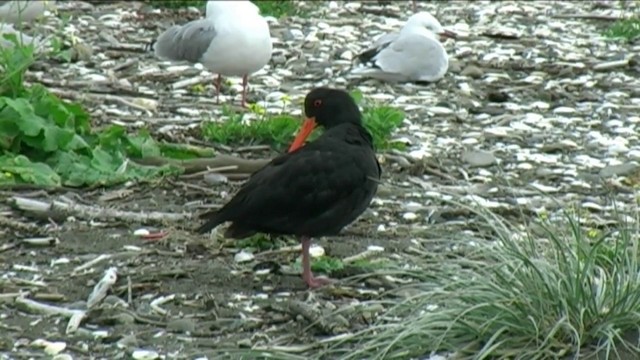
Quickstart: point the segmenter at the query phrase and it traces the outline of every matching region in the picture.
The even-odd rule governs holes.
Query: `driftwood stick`
[[[162,166],[168,164],[181,167],[184,169],[185,174],[205,171],[209,168],[214,168],[233,169],[230,167],[235,166],[232,171],[233,173],[249,175],[253,173],[268,164],[272,160],[266,159],[261,159],[257,160],[249,159],[245,159],[229,155],[218,155],[212,158],[200,158],[184,160],[180,160],[168,159],[160,157],[150,157],[139,159],[131,159],[139,164],[150,166]],[[217,171],[223,174],[224,171]]]
[[[177,221],[191,218],[193,214],[187,213],[180,213],[151,212],[145,213],[128,211],[124,211],[96,206],[91,206],[70,202],[63,202],[54,200],[50,202],[46,202],[17,196],[13,196],[11,200],[14,206],[21,210],[35,214],[40,215],[51,213],[55,214],[60,212],[86,219],[100,219],[104,220],[109,219],[130,222],[152,222]]]

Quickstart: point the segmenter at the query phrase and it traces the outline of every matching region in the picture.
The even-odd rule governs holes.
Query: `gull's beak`
[[[302,146],[308,137],[314,130],[317,124],[314,117],[309,117],[304,119],[305,120],[301,128],[295,138],[288,151],[289,152],[295,151]]]
[[[449,30],[442,30],[444,31],[439,34],[442,40],[449,38],[455,39],[457,38],[457,34]]]

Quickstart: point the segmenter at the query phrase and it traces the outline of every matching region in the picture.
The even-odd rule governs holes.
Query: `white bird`
[[[442,78],[448,70],[448,56],[437,36],[455,38],[456,34],[443,28],[437,19],[427,12],[420,12],[410,17],[400,32],[395,32],[386,34],[377,39],[371,47],[356,57],[362,65],[351,70],[351,74],[360,77],[368,77],[391,82],[434,82]]]
[[[16,44],[3,36],[6,34],[12,34],[16,36],[16,40],[18,44],[23,45],[33,45],[36,52],[40,51],[46,44],[46,39],[38,37],[32,37],[21,32],[15,29],[12,24],[0,23],[0,48],[11,48]]]
[[[16,25],[23,22],[30,22],[42,16],[46,10],[52,10],[55,6],[55,1],[51,0],[13,0],[9,1],[0,1],[0,22]]]
[[[272,52],[272,42],[268,23],[259,13],[259,8],[248,0],[236,1],[208,1],[206,8],[206,17],[183,25],[174,25],[161,34],[153,44],[155,55],[162,59],[174,61],[187,61],[193,63],[200,63],[205,67],[218,75],[216,82],[216,98],[219,103],[220,84],[222,76],[243,76],[242,106],[246,106],[248,76],[264,67],[270,60]]]

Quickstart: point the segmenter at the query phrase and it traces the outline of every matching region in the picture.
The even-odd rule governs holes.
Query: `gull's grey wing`
[[[399,33],[397,32],[391,32],[393,33],[388,33],[381,36],[375,40],[371,47],[359,54],[357,56],[358,61],[363,64],[371,62],[374,57],[381,51],[385,48],[393,41],[398,37]]]
[[[390,44],[378,53],[373,60],[378,68],[387,73],[392,73],[401,75],[409,80],[416,81],[436,81],[443,77],[448,68],[448,58],[444,47],[435,39],[417,34],[406,34],[398,37]]]
[[[216,35],[216,31],[213,23],[207,18],[193,21],[181,26],[177,25],[172,26],[160,35],[154,44],[155,55],[159,57],[174,61],[179,61],[200,62],[202,57],[209,47]]]

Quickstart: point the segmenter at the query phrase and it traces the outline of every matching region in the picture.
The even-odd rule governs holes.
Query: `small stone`
[[[403,219],[407,220],[408,221],[412,221],[418,218],[417,214],[413,212],[407,212],[403,214]]]
[[[483,151],[467,151],[462,154],[462,160],[468,164],[473,167],[484,167],[492,165],[496,163],[497,159],[492,153]]]
[[[255,257],[252,253],[241,250],[241,251],[237,253],[234,257],[234,260],[238,263],[252,261]]]
[[[144,236],[148,236],[150,233],[150,231],[146,229],[142,228],[134,231],[134,236],[142,237]]]
[[[176,320],[169,321],[166,326],[167,330],[175,332],[186,333],[192,332],[196,329],[196,324],[190,319],[174,319]]]
[[[317,258],[325,255],[325,251],[323,247],[319,245],[315,244],[311,246],[309,250],[310,256],[313,258]]]
[[[46,354],[51,355],[56,355],[65,350],[66,348],[66,343],[64,342],[50,342],[45,346],[44,350]]]
[[[160,357],[158,353],[154,351],[150,350],[135,350],[132,354],[132,358],[138,360],[154,360],[159,358]]]
[[[135,317],[129,313],[123,312],[122,313],[116,314],[112,317],[112,320],[117,323],[126,325],[129,324],[134,324],[135,322]]]
[[[52,360],[73,360],[73,357],[71,355],[67,354],[59,354],[52,357]]]
[[[228,179],[225,175],[217,173],[209,173],[204,175],[204,181],[208,184],[214,185],[227,183]]]
[[[473,65],[468,66],[462,70],[460,74],[463,76],[467,76],[474,79],[478,79],[484,75],[484,72],[479,68]]]
[[[625,164],[613,165],[607,166],[601,169],[599,175],[604,178],[607,178],[615,176],[625,176],[633,174],[634,172],[638,170],[639,166],[637,163],[634,162],[624,163]]]
[[[130,334],[124,336],[117,342],[117,346],[121,348],[127,348],[131,347],[138,346],[138,342],[136,337],[137,336]]]

